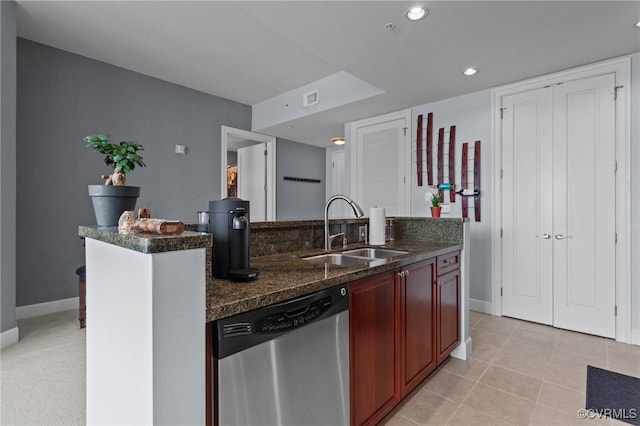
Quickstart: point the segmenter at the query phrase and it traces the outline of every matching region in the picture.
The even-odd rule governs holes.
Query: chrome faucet
[[[355,216],[359,218],[364,216],[364,213],[360,206],[348,197],[341,195],[335,195],[328,199],[325,205],[324,214],[324,248],[327,252],[331,250],[331,243],[335,237],[342,235],[341,234],[329,235],[328,213],[331,203],[337,199],[341,199],[347,202],[352,208],[354,212]]]

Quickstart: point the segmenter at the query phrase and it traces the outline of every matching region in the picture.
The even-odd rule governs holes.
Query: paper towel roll
[[[385,208],[379,208],[375,207],[370,209],[369,228],[369,244],[374,245],[385,245],[385,227],[386,223],[385,214]]]

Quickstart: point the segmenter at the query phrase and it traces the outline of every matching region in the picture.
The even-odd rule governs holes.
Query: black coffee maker
[[[210,223],[209,228],[213,236],[213,245],[212,268],[214,277],[236,281],[246,281],[254,279],[259,275],[259,270],[249,266],[250,222],[249,202],[238,198],[227,198],[220,200],[209,201],[209,207]]]

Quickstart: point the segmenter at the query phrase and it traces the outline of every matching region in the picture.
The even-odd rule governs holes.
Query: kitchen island
[[[468,331],[468,292],[465,267],[465,246],[462,238],[452,241],[427,242],[424,237],[412,238],[412,232],[407,232],[408,239],[400,235],[385,247],[408,252],[385,263],[370,265],[337,266],[306,261],[301,258],[320,253],[319,249],[296,250],[253,257],[250,265],[261,270],[260,277],[253,281],[238,283],[211,278],[211,235],[185,231],[181,236],[121,235],[114,229],[98,229],[94,227],[80,227],[79,234],[87,239],[87,423],[138,424],[192,423],[199,424],[211,422],[211,388],[212,374],[210,325],[212,321],[338,285],[397,270],[419,262],[462,250],[460,301],[460,343],[451,355],[466,359],[472,349]],[[464,221],[450,223],[462,229]]]
[[[79,227],[79,235],[85,238],[85,252],[87,276],[86,302],[87,310],[86,349],[86,424],[132,425],[167,424],[205,424],[205,406],[206,365],[203,359],[205,351],[205,323],[206,250],[211,246],[211,235],[192,232],[186,232],[178,236],[161,236],[149,234],[121,235],[116,228]]]

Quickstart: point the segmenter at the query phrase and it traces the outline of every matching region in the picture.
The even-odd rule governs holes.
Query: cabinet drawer
[[[437,257],[437,275],[439,276],[443,274],[460,268],[460,251],[453,252],[443,255]]]

